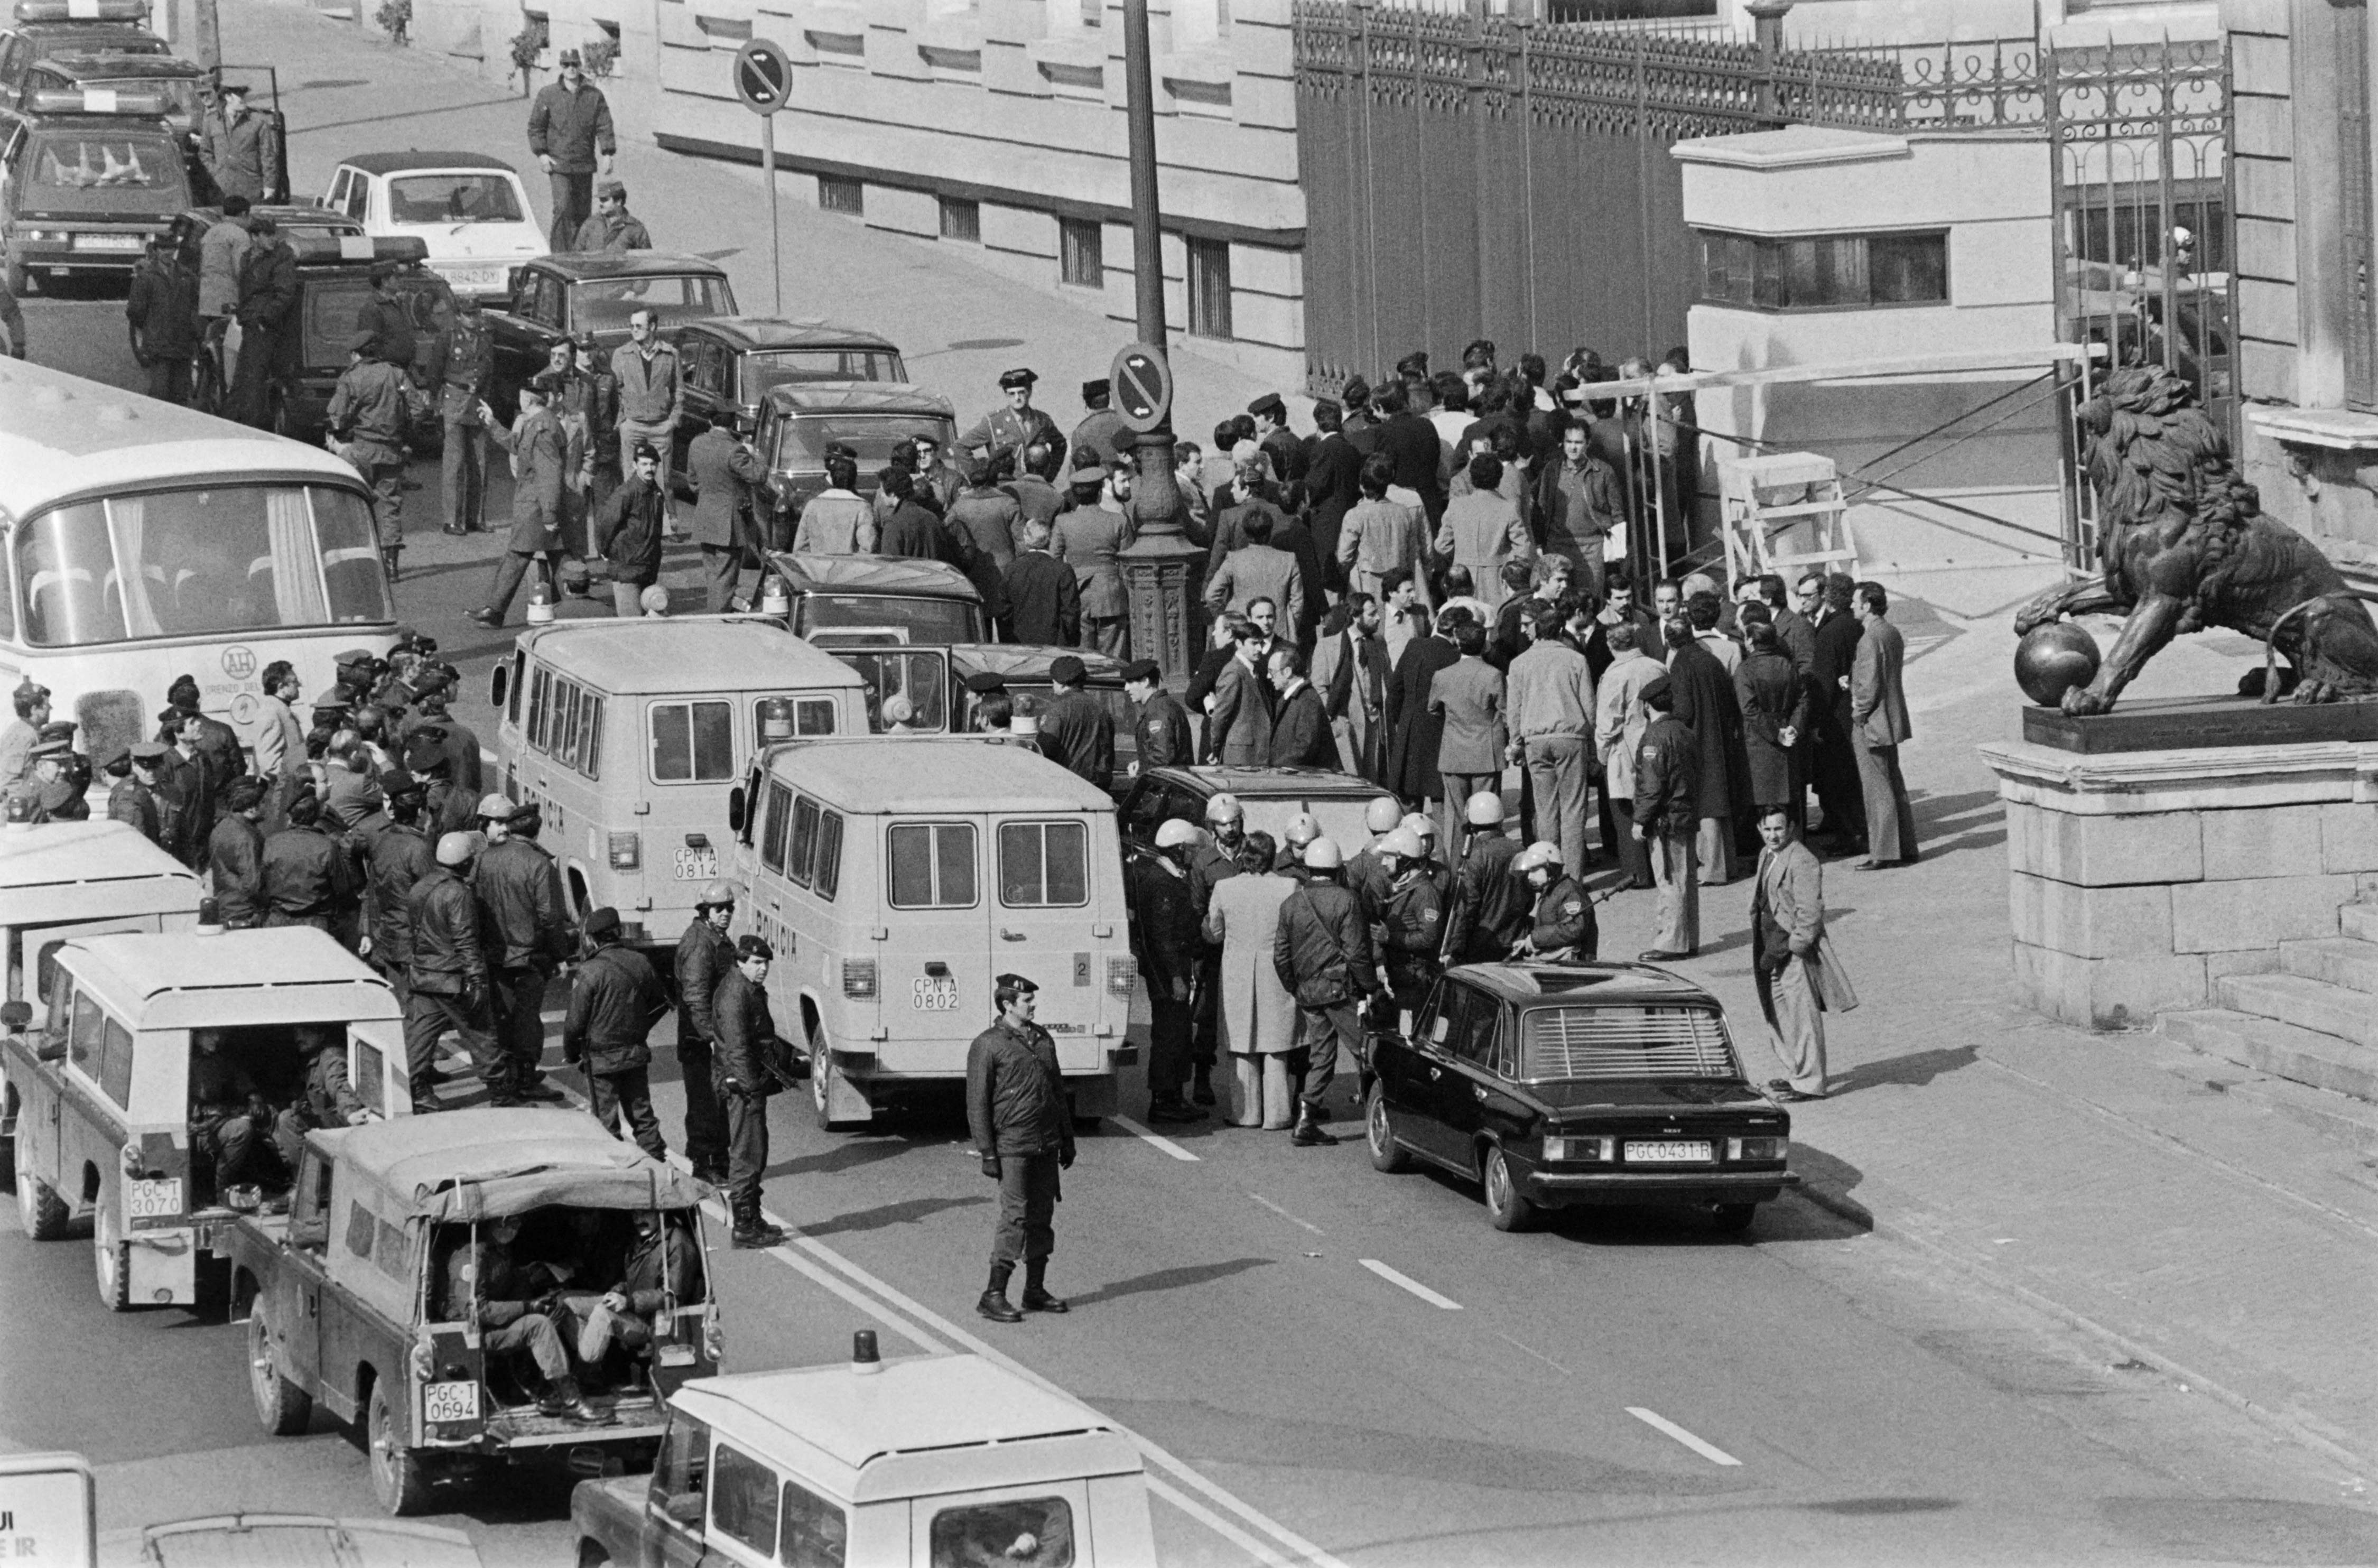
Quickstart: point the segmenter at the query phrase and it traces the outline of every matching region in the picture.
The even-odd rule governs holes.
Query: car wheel
[[[1527,1228],[1536,1216],[1537,1206],[1521,1193],[1503,1150],[1498,1146],[1487,1147],[1481,1170],[1489,1220],[1496,1230],[1509,1232]]]
[[[12,1164],[21,1227],[28,1238],[42,1241],[62,1239],[68,1230],[71,1210],[62,1198],[33,1173],[28,1140],[18,1138]]]
[[[420,1513],[426,1505],[429,1489],[421,1453],[404,1446],[398,1433],[386,1380],[375,1380],[366,1414],[366,1437],[374,1494],[390,1515],[402,1516]]]
[[[830,1112],[831,1099],[832,1057],[831,1051],[822,1031],[813,1027],[809,1037],[809,1078],[813,1116],[816,1126],[822,1130],[835,1132],[849,1130],[854,1123],[834,1119]]]
[[[292,1436],[305,1432],[311,1417],[311,1396],[281,1375],[275,1353],[274,1333],[264,1301],[259,1297],[251,1307],[247,1333],[247,1346],[251,1389],[259,1421],[269,1435]]]
[[[129,1243],[115,1238],[114,1222],[103,1193],[98,1206],[93,1233],[95,1275],[100,1298],[109,1310],[120,1312],[129,1309]]]
[[[1721,1203],[1714,1206],[1712,1212],[1712,1226],[1720,1232],[1733,1234],[1746,1231],[1751,1226],[1758,1206],[1753,1203]]]
[[[1376,1171],[1397,1175],[1411,1168],[1410,1156],[1395,1140],[1390,1112],[1385,1100],[1383,1085],[1374,1083],[1365,1106],[1365,1133],[1372,1164]]]

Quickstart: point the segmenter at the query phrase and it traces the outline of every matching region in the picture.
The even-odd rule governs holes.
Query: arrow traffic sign
[[[1121,350],[1112,361],[1110,379],[1114,406],[1129,428],[1143,435],[1156,429],[1169,418],[1173,392],[1172,378],[1161,350],[1136,342]]]
[[[789,96],[790,65],[784,49],[772,42],[754,38],[744,42],[735,55],[731,68],[733,83],[739,98],[751,111],[768,116],[786,107]]]

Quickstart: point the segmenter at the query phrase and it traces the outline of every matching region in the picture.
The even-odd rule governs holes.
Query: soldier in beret
[[[11,819],[35,824],[87,819],[90,808],[76,782],[75,756],[69,738],[45,733],[30,747],[30,770],[7,791]],[[21,802],[23,815],[19,818],[17,809]]]

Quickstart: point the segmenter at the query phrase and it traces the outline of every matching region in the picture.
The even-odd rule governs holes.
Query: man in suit
[[[1363,460],[1343,432],[1339,404],[1325,399],[1315,404],[1315,417],[1319,433],[1308,443],[1304,489],[1310,505],[1309,525],[1317,556],[1325,563],[1335,560],[1343,519],[1361,498],[1360,477]]]
[[[1273,647],[1268,659],[1272,684],[1279,694],[1270,742],[1270,761],[1274,766],[1335,768],[1340,760],[1323,695],[1306,677],[1306,662],[1301,651],[1285,643]]]
[[[711,425],[689,445],[686,461],[687,477],[697,497],[691,521],[691,535],[701,549],[706,592],[706,610],[718,614],[731,608],[738,587],[748,537],[743,518],[750,506],[751,488],[764,482],[767,470],[748,443],[737,439],[735,414],[722,410],[713,416]]]
[[[1311,664],[1312,681],[1323,694],[1345,771],[1375,780],[1378,777],[1386,690],[1393,673],[1382,636],[1383,614],[1379,601],[1368,593],[1355,592],[1343,602],[1344,624],[1334,633],[1326,633],[1317,644]]]
[[[1853,594],[1853,612],[1861,627],[1851,679],[1851,731],[1868,827],[1869,854],[1859,869],[1878,869],[1914,862],[1917,859],[1916,830],[1898,754],[1899,746],[1913,735],[1903,683],[1904,637],[1887,619],[1888,594],[1879,582],[1857,582]]]
[[[1243,611],[1255,598],[1268,598],[1284,610],[1283,621],[1291,627],[1300,622],[1304,608],[1303,573],[1295,555],[1271,546],[1274,513],[1268,507],[1246,510],[1242,521],[1245,543],[1225,557],[1207,583],[1204,599],[1209,616],[1230,609]]]
[[[1009,641],[1029,645],[1072,646],[1078,635],[1081,616],[1079,592],[1074,572],[1050,555],[1051,525],[1036,520],[1026,525],[1025,547],[1004,573],[995,613],[1002,631]]]
[[[1074,571],[1081,605],[1080,645],[1119,659],[1129,657],[1129,603],[1117,557],[1136,539],[1136,522],[1123,497],[1128,494],[1128,466],[1122,466],[1112,475],[1095,449],[1085,447],[1075,452],[1075,470],[1072,476],[1074,505],[1056,518],[1051,554]]]
[[[1832,853],[1844,854],[1865,850],[1867,825],[1852,733],[1850,683],[1863,629],[1851,609],[1854,585],[1845,575],[1810,573],[1819,585],[1812,597],[1814,635],[1811,670],[1812,781],[1823,818],[1822,826]]]
[[[550,591],[552,553],[559,549],[564,476],[577,469],[584,449],[570,450],[578,443],[547,406],[553,385],[543,373],[519,391],[519,416],[512,428],[503,428],[486,401],[479,404],[481,417],[492,439],[512,455],[514,520],[488,603],[466,613],[469,620],[490,629],[501,626],[512,597],[532,563],[540,565]]]
[[[1434,673],[1426,701],[1427,710],[1443,724],[1437,759],[1444,812],[1443,840],[1456,843],[1462,823],[1461,807],[1473,794],[1496,791],[1508,742],[1504,718],[1504,678],[1483,657],[1487,638],[1483,625],[1467,620],[1454,631],[1457,662]]]
[[[1856,997],[1824,931],[1821,867],[1814,854],[1794,835],[1786,811],[1772,807],[1763,810],[1758,822],[1762,844],[1751,909],[1751,941],[1755,983],[1771,1032],[1770,1043],[1785,1067],[1786,1077],[1768,1081],[1769,1093],[1781,1102],[1820,1100],[1826,1094],[1827,1074],[1822,1015],[1825,1010],[1847,1011],[1858,1005]]]
[[[1454,640],[1457,626],[1475,621],[1466,610],[1449,609],[1439,614],[1434,634],[1412,639],[1394,665],[1394,678],[1388,688],[1386,714],[1389,747],[1384,783],[1420,812],[1444,796],[1444,787],[1436,764],[1444,722],[1430,707],[1429,697],[1435,675],[1460,657]]]
[[[1187,715],[1179,701],[1159,685],[1160,667],[1152,659],[1139,659],[1124,667],[1124,690],[1138,712],[1135,724],[1135,773],[1170,766],[1190,766],[1195,761],[1193,739]]]
[[[1273,689],[1260,673],[1262,644],[1256,629],[1250,622],[1236,633],[1232,655],[1215,681],[1207,718],[1208,752],[1223,765],[1263,765],[1271,762],[1270,744],[1276,708]]]
[[[1387,459],[1392,470],[1392,487],[1409,490],[1420,497],[1427,528],[1433,533],[1440,521],[1447,501],[1440,471],[1442,450],[1437,432],[1425,417],[1411,410],[1408,388],[1399,380],[1378,390],[1375,402],[1383,417],[1373,451]]]

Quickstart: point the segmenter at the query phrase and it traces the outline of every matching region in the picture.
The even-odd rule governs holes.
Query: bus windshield
[[[150,492],[75,503],[38,514],[15,532],[11,564],[23,605],[25,641],[42,647],[83,646],[151,638],[389,621],[393,616],[366,504],[359,495],[320,486],[235,484],[212,488]]]

